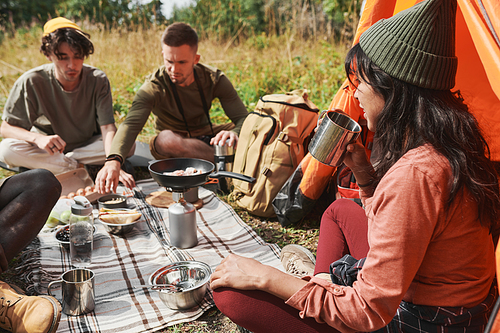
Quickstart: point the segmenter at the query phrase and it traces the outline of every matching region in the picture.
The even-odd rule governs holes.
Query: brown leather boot
[[[0,280],[0,328],[13,332],[20,333],[55,333],[58,327],[61,314],[61,305],[56,299],[50,296],[27,296],[16,287],[12,287],[6,283]]]

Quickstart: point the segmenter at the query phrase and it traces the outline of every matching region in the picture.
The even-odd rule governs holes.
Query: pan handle
[[[232,178],[251,183],[255,182],[256,178],[248,176],[242,174],[226,171],[216,171],[218,172],[211,173],[208,177],[214,178],[225,177]]]

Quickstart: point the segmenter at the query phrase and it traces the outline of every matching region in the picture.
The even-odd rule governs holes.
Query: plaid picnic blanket
[[[134,204],[143,217],[131,232],[122,237],[108,234],[100,223],[96,220],[97,231],[95,235],[92,262],[89,268],[95,273],[95,311],[86,315],[74,317],[62,314],[58,332],[151,332],[179,323],[193,321],[214,305],[211,290],[208,291],[201,305],[187,311],[175,311],[170,309],[161,302],[157,291],[146,289],[134,288],[134,286],[148,284],[149,277],[155,270],[172,262],[184,260],[198,260],[206,263],[214,270],[224,257],[231,253],[253,258],[282,270],[279,254],[280,249],[277,245],[265,243],[251,228],[242,221],[232,208],[221,200],[212,192],[200,187],[199,196],[203,201],[203,207],[197,211],[198,245],[190,249],[180,249],[170,246],[168,228],[168,210],[150,206],[145,200],[147,194],[161,189],[153,180],[138,181],[134,191],[118,188],[130,196],[127,203]],[[31,286],[37,293],[46,294],[48,282],[60,279],[62,273],[72,268],[69,259],[69,253],[57,243],[53,232],[41,231],[38,237],[40,245],[35,254],[28,255],[24,260],[29,261]],[[60,299],[57,289],[52,292]]]

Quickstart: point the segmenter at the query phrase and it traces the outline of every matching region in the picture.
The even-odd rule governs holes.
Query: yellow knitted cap
[[[43,36],[46,36],[51,33],[61,28],[71,28],[81,32],[82,31],[78,25],[71,21],[63,17],[58,17],[48,21],[44,26]]]

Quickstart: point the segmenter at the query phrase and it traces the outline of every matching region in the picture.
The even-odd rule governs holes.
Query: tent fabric
[[[478,121],[490,148],[492,161],[500,161],[500,79],[500,46],[498,38],[500,31],[500,0],[457,0],[458,5],[456,31],[456,54],[458,58],[458,69],[455,87],[451,90],[459,90]],[[415,0],[367,0],[365,4],[354,40],[354,44],[358,43],[360,35],[374,23],[383,18],[387,18],[420,2]],[[353,90],[346,82],[333,98],[330,109],[338,108],[343,110],[355,119],[362,118],[363,113],[353,95]]]

